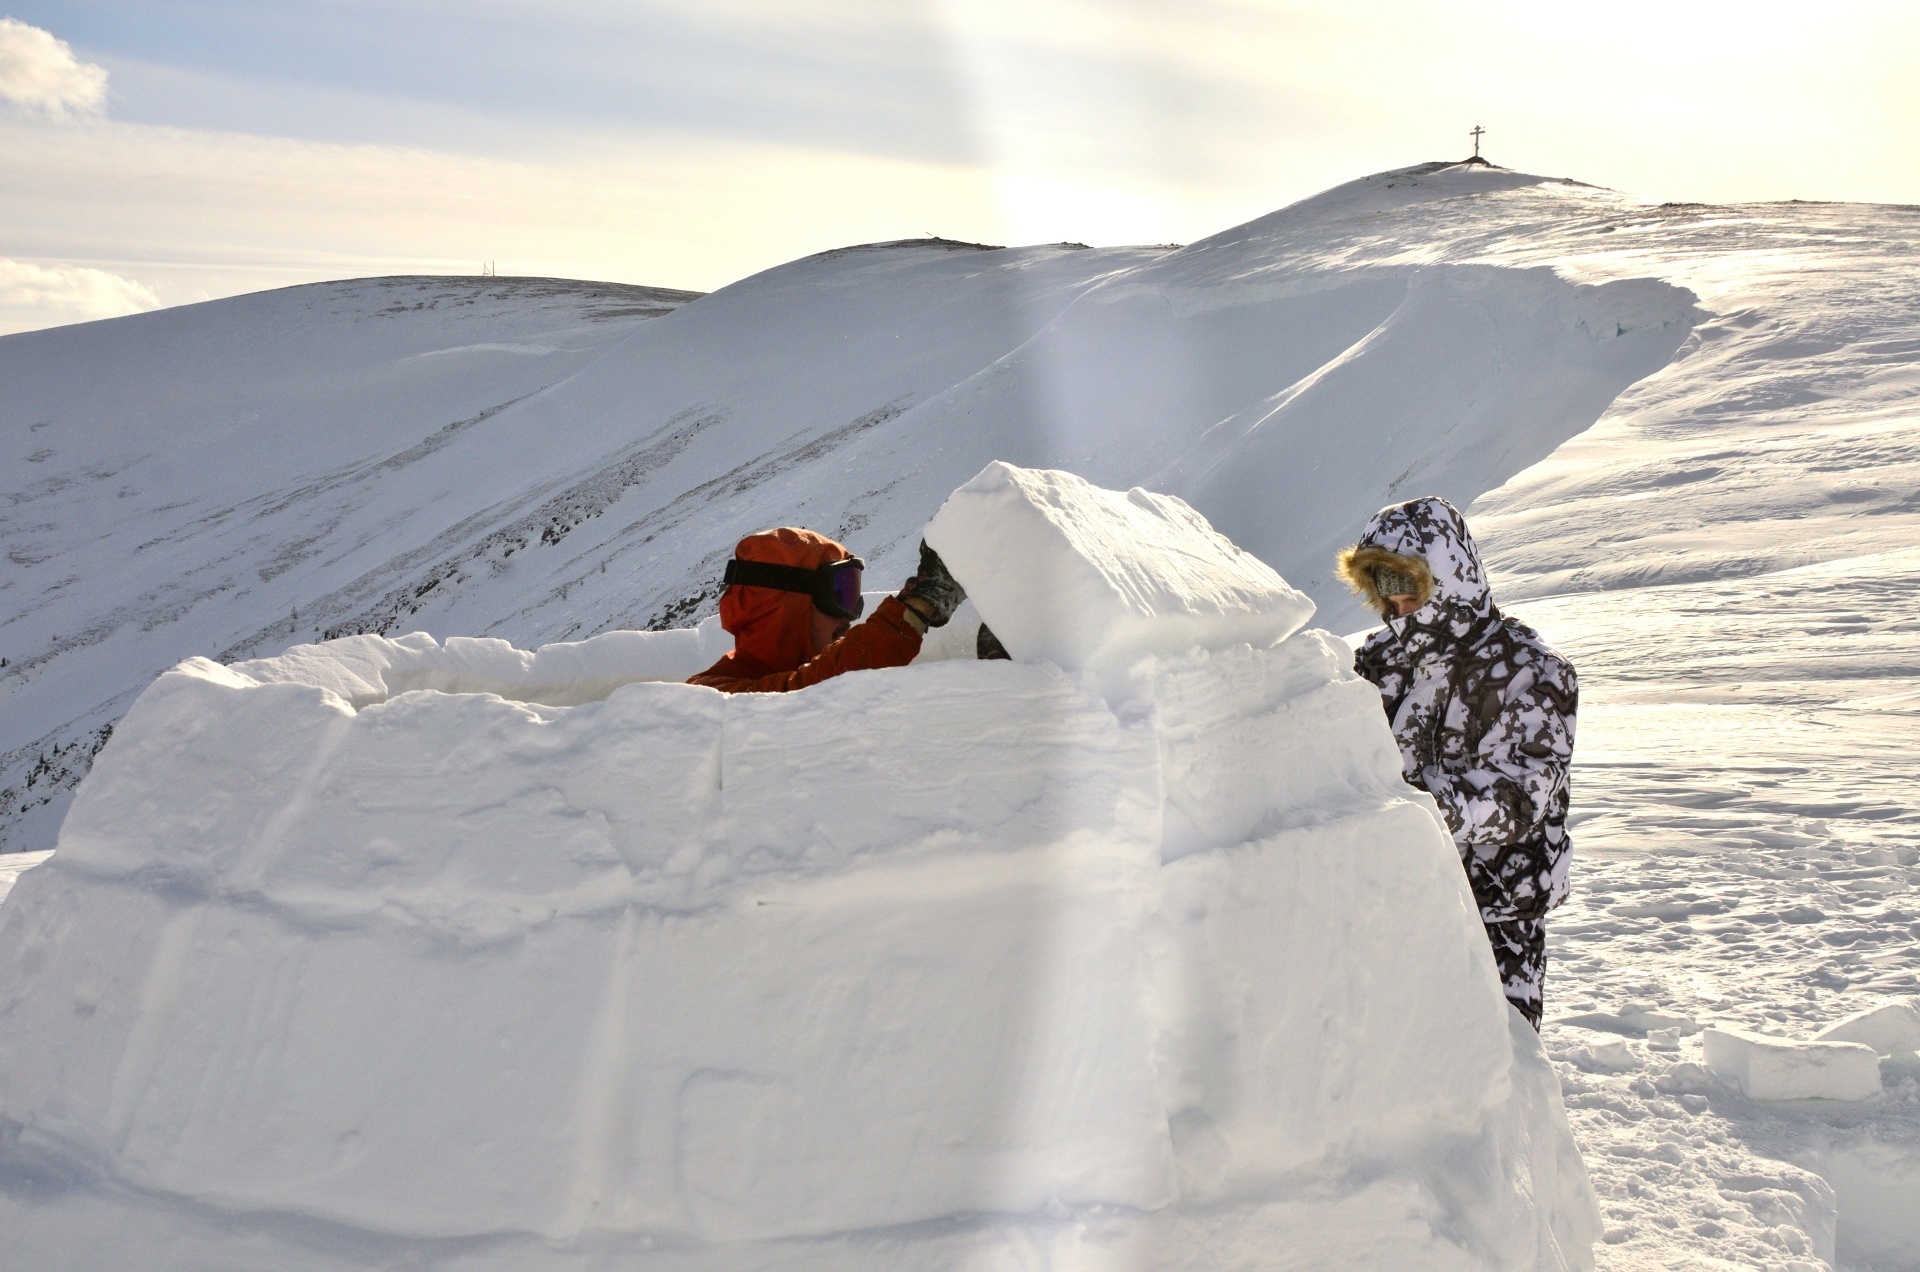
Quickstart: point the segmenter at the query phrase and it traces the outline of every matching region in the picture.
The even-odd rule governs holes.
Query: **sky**
[[[1495,163],[1662,199],[1721,202],[1791,198],[1920,204],[1920,6],[1908,1],[1626,0],[1577,7],[1518,0],[1321,0],[97,0],[0,0],[0,334],[321,279],[402,273],[555,275],[706,291],[815,250],[930,234],[983,242],[1186,243],[1369,172],[1469,154],[1476,124]]]

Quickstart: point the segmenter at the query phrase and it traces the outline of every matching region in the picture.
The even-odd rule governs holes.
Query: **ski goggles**
[[[860,585],[865,562],[859,557],[849,557],[814,568],[806,568],[736,559],[728,561],[723,581],[726,586],[743,585],[810,595],[816,608],[831,617],[850,620],[859,618],[865,607]]]

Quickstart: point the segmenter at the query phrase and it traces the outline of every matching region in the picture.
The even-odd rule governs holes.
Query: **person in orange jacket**
[[[966,595],[935,552],[921,543],[919,569],[895,595],[882,600],[871,617],[854,627],[864,607],[861,590],[864,562],[834,540],[804,529],[784,527],[743,537],[727,567],[720,609],[722,628],[735,637],[735,649],[688,682],[729,693],[790,691],[805,688],[849,671],[907,665],[919,652],[925,630],[944,625]]]

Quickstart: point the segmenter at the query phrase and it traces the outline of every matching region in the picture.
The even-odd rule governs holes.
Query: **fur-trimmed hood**
[[[1390,609],[1374,584],[1374,569],[1384,566],[1409,573],[1420,587],[1418,595],[1422,609],[1437,604],[1459,616],[1469,614],[1480,618],[1495,613],[1491,591],[1463,515],[1446,499],[1431,495],[1383,508],[1369,520],[1358,543],[1339,554],[1337,572],[1375,611],[1390,617]]]
[[[1370,608],[1383,616],[1389,615],[1391,610],[1386,598],[1377,588],[1375,571],[1384,569],[1406,574],[1413,582],[1418,603],[1423,606],[1431,599],[1435,588],[1432,573],[1424,558],[1400,554],[1382,547],[1357,544],[1341,551],[1337,559],[1336,573]]]

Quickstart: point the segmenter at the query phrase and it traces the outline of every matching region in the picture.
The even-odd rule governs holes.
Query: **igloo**
[[[527,653],[490,640],[353,637],[226,668],[195,658],[160,677],[133,707],[76,797],[51,860],[23,876],[0,912],[0,1222],[22,1266],[356,1268],[387,1263],[450,1269],[1587,1268],[1599,1221],[1548,1064],[1505,1001],[1456,856],[1429,800],[1406,786],[1373,689],[1353,675],[1345,642],[1307,627],[1312,604],[1178,500],[996,463],[956,493],[927,529],[1015,660],[948,658],[850,675],[796,694],[731,697],[680,682],[715,653],[711,632],[620,632]]]

